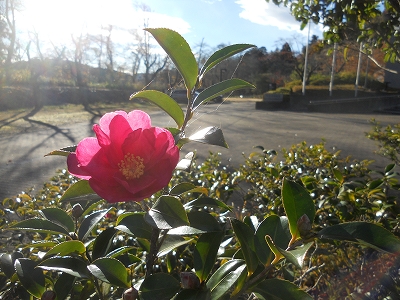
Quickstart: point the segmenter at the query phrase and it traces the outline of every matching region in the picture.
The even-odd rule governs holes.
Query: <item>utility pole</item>
[[[304,69],[303,76],[302,93],[303,97],[305,95],[306,87],[307,70],[308,62],[308,52],[309,44],[310,26],[310,20],[308,23],[308,32],[306,48],[305,58]]]
[[[331,76],[329,88],[329,95],[332,96],[334,80],[335,69],[336,61],[336,56],[337,48],[338,46],[336,41],[334,44],[333,56],[332,61],[332,65]]]
[[[358,88],[360,72],[361,67],[362,53],[363,43],[361,42],[360,44],[359,55],[358,59],[357,72],[355,86],[355,97],[359,96],[358,95]]]

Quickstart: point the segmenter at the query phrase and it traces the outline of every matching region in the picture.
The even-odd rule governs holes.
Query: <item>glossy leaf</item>
[[[14,229],[30,231],[37,232],[52,234],[56,234],[69,235],[69,231],[64,228],[64,227],[45,219],[33,218],[31,219],[25,220],[11,225],[8,229]]]
[[[222,209],[226,211],[232,211],[232,208],[230,207],[224,203],[222,201],[207,197],[202,197],[197,199],[196,199],[185,204],[184,207],[187,208],[197,207],[201,208],[208,207],[213,207]]]
[[[300,231],[297,223],[304,214],[307,215],[311,223],[313,222],[315,215],[315,206],[313,201],[311,197],[306,189],[300,185],[294,182],[288,180],[284,180],[282,188],[282,199],[286,214],[288,218],[290,231],[292,236],[290,244],[291,244],[301,237]]]
[[[63,201],[69,201],[74,198],[87,195],[94,194],[96,193],[92,190],[92,189],[89,184],[89,181],[85,180],[79,180],[68,188],[67,190],[62,196],[60,200]]]
[[[376,224],[364,222],[350,222],[335,225],[325,228],[318,233],[318,236],[322,239],[330,239],[357,242],[367,246],[378,250],[396,254],[400,253],[400,239],[384,228]]]
[[[181,226],[189,225],[189,222],[186,213],[182,204],[178,198],[170,196],[161,196],[152,207],[145,216],[145,220],[152,226],[159,229],[170,229],[175,228]]]
[[[255,47],[254,45],[246,44],[237,44],[233,45],[230,45],[221,49],[218,50],[209,57],[203,66],[200,71],[200,78],[204,77],[205,74],[214,67],[221,62],[226,59],[232,56],[250,48]]]
[[[165,51],[173,62],[175,66],[183,77],[185,85],[188,91],[190,91],[195,87],[198,73],[198,69],[197,62],[188,44],[184,38],[176,32],[172,30],[164,28],[147,28],[146,31],[150,32],[160,45]]]
[[[112,258],[99,258],[87,267],[92,274],[92,275],[101,280],[120,287],[130,287],[130,282],[129,282],[127,269],[125,267],[121,262],[116,259]]]
[[[188,193],[201,193],[207,196],[208,194],[208,189],[205,188],[200,186],[197,186],[193,184],[188,182],[183,182],[185,183],[181,183],[175,186],[171,189],[169,194],[177,196]]]
[[[220,95],[231,92],[236,90],[248,88],[255,88],[255,86],[243,80],[234,78],[233,79],[229,79],[218,83],[211,86],[205,89],[197,95],[193,102],[193,111],[197,109],[201,105],[211,100]]]
[[[62,257],[56,256],[58,257],[53,257],[48,259],[41,262],[38,266],[39,267],[46,270],[50,270],[59,272],[63,272],[80,278],[89,278],[90,275],[86,263],[82,258],[78,257],[74,257],[66,256]]]
[[[182,226],[169,230],[168,234],[173,235],[191,235],[204,233],[209,232],[221,232],[221,227],[216,219],[210,214],[205,212],[197,211],[193,211],[188,213],[187,214],[190,225],[188,226]]]
[[[20,258],[15,261],[15,269],[18,277],[21,283],[28,292],[32,295],[37,298],[41,298],[42,294],[46,291],[45,282],[45,278],[42,270],[37,268],[37,262],[30,259],[24,258]]]
[[[240,244],[243,255],[246,262],[248,271],[250,275],[255,271],[259,263],[259,261],[255,251],[254,240],[254,233],[249,226],[242,222],[236,219],[231,219],[232,227],[238,240]]]
[[[215,300],[220,299],[232,289],[235,285],[239,278],[246,270],[246,265],[245,261],[241,260],[230,260],[224,264],[214,272],[208,280],[206,284],[207,288],[209,288],[211,292],[211,299]]]
[[[273,255],[270,248],[266,242],[265,237],[267,235],[269,235],[277,246],[283,249],[286,249],[290,241],[291,236],[289,230],[288,219],[285,217],[280,217],[276,215],[271,215],[262,221],[259,225],[256,230],[254,243],[256,252],[259,259],[265,266],[271,263],[273,259]]]
[[[274,265],[277,264],[281,259],[285,258],[284,257],[280,250],[274,243],[270,236],[266,235],[265,238],[266,241],[270,249],[274,255],[274,260],[270,263]]]
[[[130,100],[137,98],[145,99],[153,103],[158,106],[162,109],[174,119],[177,124],[179,128],[182,127],[184,120],[184,114],[181,108],[177,102],[172,98],[166,94],[159,91],[153,90],[145,90],[136,93],[130,96]]]
[[[308,294],[297,286],[292,283],[291,282],[279,279],[267,279],[258,284],[252,291],[261,299],[288,300],[286,299],[307,300],[312,300],[313,298]]]
[[[92,258],[94,260],[105,256],[109,251],[113,243],[113,239],[116,234],[118,231],[116,228],[110,227],[101,232],[96,238],[93,243]]]
[[[112,208],[108,208],[110,209],[106,209],[94,212],[86,217],[82,222],[79,228],[78,233],[78,237],[81,241],[85,240],[94,228]]]
[[[201,282],[205,281],[212,270],[215,264],[217,256],[218,251],[222,240],[223,234],[222,232],[211,232],[209,233],[205,233],[200,236],[196,244],[193,256],[194,262],[194,268],[197,276]]]
[[[72,145],[74,146],[70,146],[62,148],[61,149],[52,151],[45,155],[46,156],[56,155],[59,156],[67,156],[71,153],[75,152],[76,150],[77,145]]]
[[[157,255],[159,257],[163,256],[167,254],[178,247],[185,245],[191,242],[192,242],[193,239],[186,239],[182,237],[173,235],[168,235],[167,237],[162,244]]]
[[[144,213],[137,213],[129,212],[120,215],[117,220],[116,224],[116,228],[128,234],[139,238],[143,238],[149,240],[151,239],[152,231],[152,227],[145,221],[144,217]]]
[[[0,267],[1,271],[5,274],[7,278],[11,278],[15,272],[15,268],[14,266],[16,259],[23,258],[23,254],[20,252],[14,252],[10,254],[4,253],[0,255]]]
[[[85,253],[86,249],[85,245],[80,241],[74,240],[70,240],[61,243],[55,246],[47,252],[43,258],[44,259],[48,258],[50,256],[56,255],[60,256],[64,256],[74,254],[81,254]]]
[[[215,145],[227,148],[229,148],[227,143],[226,142],[221,129],[217,127],[213,126],[211,126],[203,129],[197,132],[189,137],[189,140],[207,144]]]
[[[189,152],[189,153],[185,155],[185,157],[178,162],[178,164],[175,169],[177,170],[181,170],[186,172],[190,172],[190,169],[193,163],[194,155],[194,153],[193,152]],[[178,147],[180,147],[179,144],[182,139],[178,141]],[[186,138],[187,142],[189,142],[188,138],[187,140]]]
[[[168,274],[164,273],[157,273],[152,275],[151,275],[144,280],[140,287],[139,291],[140,299],[144,300],[167,299],[171,299],[180,289],[180,285],[179,281],[172,276]]]
[[[63,210],[58,208],[45,208],[40,211],[43,217],[51,221],[64,227],[67,231],[71,232],[75,231],[75,226],[74,222],[70,216]]]

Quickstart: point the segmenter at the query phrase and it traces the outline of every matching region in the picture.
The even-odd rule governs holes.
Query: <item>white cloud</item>
[[[238,16],[249,21],[260,25],[277,27],[278,29],[295,33],[299,33],[305,36],[308,34],[308,30],[300,30],[300,22],[296,21],[294,17],[290,13],[289,8],[283,6],[277,6],[271,2],[267,2],[264,0],[236,0],[235,3],[239,5],[242,10]],[[321,31],[316,27],[312,28],[310,34],[321,35]]]

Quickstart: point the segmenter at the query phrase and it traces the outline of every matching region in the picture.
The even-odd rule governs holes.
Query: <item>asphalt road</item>
[[[182,152],[182,157],[186,152],[196,150],[200,159],[208,155],[208,151],[220,152],[222,163],[235,167],[243,162],[242,153],[248,154],[253,151],[253,146],[260,145],[268,149],[276,149],[279,153],[281,149],[305,141],[310,145],[326,140],[328,149],[342,150],[342,156],[352,155],[353,159],[375,159],[374,168],[382,169],[390,162],[373,153],[377,148],[375,142],[366,138],[364,133],[372,129],[369,120],[374,118],[382,123],[382,125],[399,123],[399,115],[375,114],[332,114],[303,112],[271,111],[255,110],[255,102],[247,101],[240,102],[226,102],[221,105],[213,104],[200,109],[190,123],[187,129],[188,135],[208,126],[218,126],[222,128],[226,140],[229,145],[229,149],[195,143],[190,143],[185,146]],[[13,196],[32,187],[37,191],[54,175],[56,170],[67,167],[65,157],[43,157],[47,152],[70,145],[77,144],[82,138],[93,135],[90,122],[65,125],[59,127],[38,125],[34,132],[24,133],[13,135],[0,135],[0,199]],[[167,127],[175,126],[170,117],[161,111],[150,113],[153,125]]]

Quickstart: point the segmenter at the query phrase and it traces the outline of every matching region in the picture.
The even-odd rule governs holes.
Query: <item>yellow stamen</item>
[[[143,163],[143,159],[139,156],[135,156],[129,153],[125,155],[123,160],[118,164],[119,170],[125,177],[128,180],[139,178],[140,176],[144,174],[144,169],[145,167]]]

